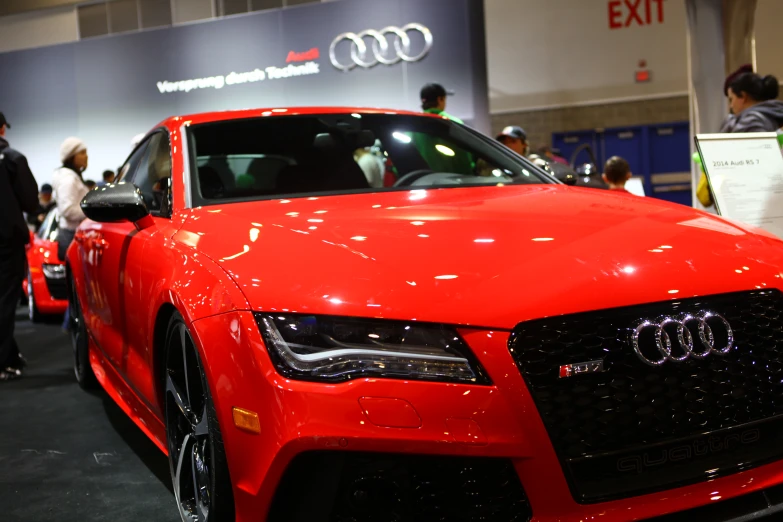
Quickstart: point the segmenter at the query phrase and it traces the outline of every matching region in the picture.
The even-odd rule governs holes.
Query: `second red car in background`
[[[25,294],[28,299],[28,311],[29,319],[34,322],[40,321],[49,315],[64,314],[68,304],[68,296],[65,275],[65,264],[57,259],[58,246],[57,242],[58,220],[59,214],[55,208],[48,213],[36,232],[31,233],[30,242],[27,247],[27,256],[28,272],[24,287]]]

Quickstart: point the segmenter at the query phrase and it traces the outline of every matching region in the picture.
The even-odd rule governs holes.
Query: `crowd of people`
[[[728,102],[729,112],[718,132],[724,133],[771,132],[783,133],[783,101],[779,100],[779,83],[777,78],[771,75],[761,76],[754,72],[752,65],[743,65],[726,78],[723,89]],[[632,178],[631,167],[625,159],[614,155],[606,161],[601,177],[609,190],[625,191],[626,182]],[[460,120],[445,112],[447,96],[453,94],[438,84],[426,84],[421,91],[422,110],[426,113],[437,114],[459,122]],[[531,150],[526,133],[522,127],[513,125],[504,128],[496,136],[497,140],[518,154],[531,157]],[[704,206],[709,207],[713,205],[712,197],[706,176],[703,172],[697,190],[697,197]],[[568,164],[567,160],[557,155],[549,145],[542,145],[534,154],[548,162]]]
[[[568,165],[568,161],[560,156],[548,145],[540,146],[533,156],[527,135],[523,128],[515,125],[511,125],[504,128],[495,136],[496,140],[521,156],[542,158],[546,162],[563,164]],[[441,84],[432,83],[426,85],[421,89],[420,94],[423,112],[442,116],[461,123],[462,121],[446,112],[447,97],[454,93],[446,90]],[[630,165],[626,160],[618,156],[613,156],[606,161],[602,178],[609,190],[628,192],[625,188],[625,184],[632,176]]]
[[[57,240],[58,244],[58,258],[62,261],[78,226],[85,217],[80,205],[81,199],[98,183],[84,178],[83,174],[88,166],[87,145],[77,137],[69,137],[61,144],[59,158],[62,165],[53,172],[51,184],[45,183],[39,187],[26,158],[22,153],[10,147],[5,135],[11,127],[4,114],[0,112],[0,382],[16,379],[22,375],[26,363],[14,338],[14,327],[16,308],[22,297],[22,285],[27,271],[26,264],[25,246],[30,240],[30,232],[38,228],[49,211],[57,207],[59,219]],[[114,171],[104,171],[101,185],[114,181]],[[63,328],[67,330],[70,315],[66,312]]]

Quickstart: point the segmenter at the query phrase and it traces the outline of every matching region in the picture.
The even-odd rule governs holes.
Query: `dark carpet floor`
[[[73,376],[70,341],[55,320],[52,324],[30,324],[21,309],[17,315],[16,339],[30,366],[22,380],[0,384],[0,522],[54,521],[63,522],[111,521],[176,522],[179,518],[171,487],[167,458],[161,453],[103,391],[89,393],[80,389]]]

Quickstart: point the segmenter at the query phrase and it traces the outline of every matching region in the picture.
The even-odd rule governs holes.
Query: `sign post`
[[[696,136],[696,144],[710,187],[718,214],[733,219],[761,228],[783,239],[783,156],[779,147],[776,133],[745,133],[743,134],[705,134]]]

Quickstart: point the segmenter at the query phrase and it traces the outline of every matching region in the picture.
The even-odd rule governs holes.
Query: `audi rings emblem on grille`
[[[346,32],[336,37],[330,45],[329,52],[331,63],[337,68],[347,72],[357,66],[369,68],[380,63],[387,65],[392,65],[400,61],[413,62],[420,60],[429,52],[433,44],[433,36],[430,30],[423,25],[416,23],[411,23],[400,28],[393,26],[386,27],[378,31],[370,29],[358,33]],[[350,42],[350,62],[342,63],[338,60],[336,52],[337,47],[343,41]],[[417,31],[424,37],[424,48],[416,54],[412,54],[412,44],[409,34],[413,31]],[[387,36],[393,36],[393,49],[389,44]],[[368,37],[373,39],[369,48],[365,41]]]
[[[641,320],[631,330],[631,345],[641,361],[651,366],[659,366],[667,361],[681,362],[691,357],[702,359],[712,354],[726,355],[734,347],[734,334],[728,321],[720,315],[710,311],[702,311],[694,315],[686,313],[674,317],[668,316],[660,317],[654,320]]]

